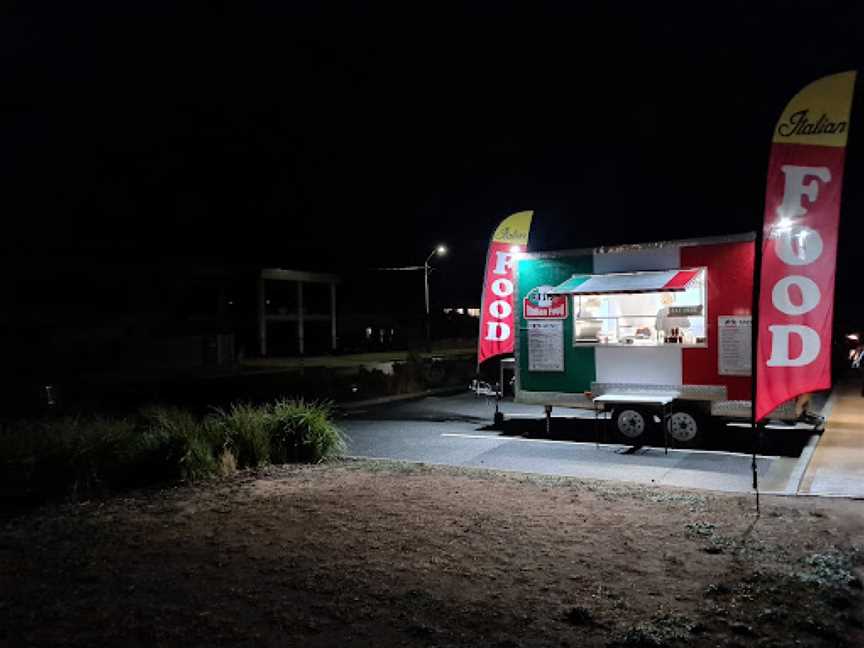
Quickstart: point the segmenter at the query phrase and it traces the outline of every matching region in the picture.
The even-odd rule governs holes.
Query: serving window
[[[642,347],[672,345],[692,347],[707,347],[707,335],[706,268],[692,270],[693,274],[684,286],[677,286],[671,291],[667,285],[655,290],[641,290],[637,292],[605,292],[597,294],[573,294],[573,346],[597,345],[638,346]],[[625,275],[618,275],[620,283],[626,287]],[[639,273],[632,273],[637,279],[633,285],[638,285]]]

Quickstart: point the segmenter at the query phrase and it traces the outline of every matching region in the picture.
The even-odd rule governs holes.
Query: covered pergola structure
[[[268,355],[268,325],[275,323],[296,323],[297,349],[301,356],[306,353],[306,324],[310,322],[330,322],[330,348],[335,351],[337,347],[336,309],[336,287],[341,279],[336,275],[275,268],[261,269],[258,281],[258,327],[259,349],[262,356]],[[284,282],[293,282],[296,286],[296,298],[292,312],[269,312],[268,283],[273,281]],[[304,287],[308,284],[326,284],[329,288],[329,313],[308,312],[304,302]]]

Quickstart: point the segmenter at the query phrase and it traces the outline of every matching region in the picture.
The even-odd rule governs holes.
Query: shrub
[[[217,474],[221,477],[228,477],[236,472],[237,468],[236,458],[229,448],[225,448],[217,459]]]
[[[21,421],[6,425],[0,439],[0,454],[4,459],[2,482],[5,487],[17,490],[33,491],[48,495],[66,491],[85,492],[98,490],[106,483],[108,475],[105,468],[110,465],[119,445],[134,429],[134,423],[126,419],[117,419],[64,417],[37,421]]]
[[[135,472],[142,471],[145,481],[170,480],[180,479],[190,481],[207,477],[213,474],[217,467],[216,455],[225,443],[218,430],[198,420],[190,413],[177,407],[148,407],[141,411],[142,427],[136,434],[127,437],[119,465],[125,464]]]
[[[219,410],[202,420],[182,409],[170,407],[151,407],[141,410],[137,417],[119,419],[71,417],[12,422],[0,428],[0,489],[20,494],[53,495],[64,493],[93,493],[108,488],[122,488],[178,480],[190,481],[232,473],[237,467],[258,466],[272,460],[278,462],[301,461],[318,462],[345,449],[343,438],[331,419],[331,406],[327,403],[307,403],[301,400],[283,400],[270,405],[256,406],[235,403],[226,411]]]
[[[123,446],[124,440],[134,436],[135,432],[135,421],[128,419],[109,419],[98,417],[93,419],[76,418],[67,425],[61,423],[52,431],[54,438],[59,440],[65,437],[69,439],[69,469],[71,473],[71,483],[73,492],[89,492],[99,490],[110,485],[111,480],[108,468],[114,463],[119,449]],[[68,430],[75,430],[71,435]]]
[[[272,408],[271,448],[273,461],[279,463],[286,463],[290,461],[319,462],[329,457],[343,453],[345,449],[344,437],[332,421],[332,405],[328,402],[307,402],[301,399],[277,401]]]
[[[254,467],[270,462],[271,448],[270,430],[271,424],[271,415],[267,406],[255,406],[247,404],[235,403],[226,410],[219,409],[206,421],[206,425],[216,434],[221,434],[235,458],[237,467]]]

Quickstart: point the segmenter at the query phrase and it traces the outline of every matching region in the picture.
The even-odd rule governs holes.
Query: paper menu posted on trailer
[[[752,368],[752,316],[719,316],[718,321],[718,374],[728,376],[750,376]]]
[[[528,355],[528,371],[535,371],[564,372],[564,355],[563,322],[559,319],[549,321],[527,321]]]

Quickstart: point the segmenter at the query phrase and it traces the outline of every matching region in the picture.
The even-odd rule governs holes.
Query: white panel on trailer
[[[654,348],[610,347],[596,346],[595,351],[596,381],[604,383],[623,383],[677,385],[682,384],[683,375],[682,348],[665,346]],[[593,257],[594,274],[606,273],[671,269],[680,267],[680,249],[676,244],[655,248],[619,251],[605,254],[595,253]]]
[[[605,383],[621,383],[663,385],[682,385],[682,348],[673,346],[653,347],[606,347],[602,346],[595,346],[596,382]]]

